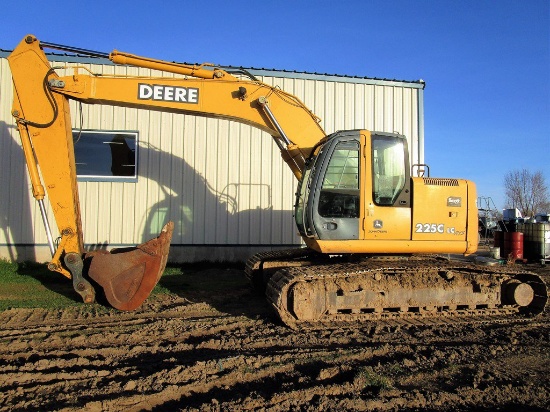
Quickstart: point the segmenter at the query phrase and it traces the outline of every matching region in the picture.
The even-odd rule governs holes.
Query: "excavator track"
[[[431,325],[450,323],[523,322],[543,311],[548,300],[546,284],[539,276],[510,267],[500,266],[480,266],[458,261],[450,261],[434,257],[412,257],[406,260],[389,260],[365,259],[358,263],[334,263],[281,268],[270,277],[266,290],[268,301],[279,317],[286,325],[294,329],[308,329],[333,328],[354,325],[368,326]]]
[[[270,277],[280,269],[290,267],[294,267],[309,266],[313,264],[312,257],[318,259],[324,256],[306,248],[295,248],[275,251],[261,252],[250,257],[246,263],[245,270],[245,275],[257,291],[264,293],[265,289]]]

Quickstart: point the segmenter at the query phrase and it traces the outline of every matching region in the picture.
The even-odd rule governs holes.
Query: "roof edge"
[[[286,78],[295,78],[309,80],[328,81],[348,83],[356,83],[373,85],[392,86],[404,86],[412,88],[421,89],[425,89],[425,81],[421,79],[417,80],[404,80],[346,75],[310,72],[259,68],[247,68],[240,66],[219,66],[224,68],[245,70],[253,75],[260,76]],[[49,60],[60,62],[88,64],[115,65],[114,63],[107,59],[99,57],[94,57],[62,53],[45,53]],[[7,58],[11,50],[0,49],[0,58]]]

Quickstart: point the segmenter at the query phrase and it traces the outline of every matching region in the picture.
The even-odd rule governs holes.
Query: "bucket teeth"
[[[89,260],[88,276],[103,288],[108,303],[116,309],[130,311],[139,307],[147,298],[159,280],[166,266],[174,224],[170,221],[163,228],[159,236],[133,248],[127,249],[114,249],[109,253],[99,253],[93,252],[86,255],[86,260]]]

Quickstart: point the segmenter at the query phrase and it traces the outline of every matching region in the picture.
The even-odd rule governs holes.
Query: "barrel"
[[[519,259],[523,259],[523,239],[524,235],[520,232],[505,232],[504,234],[503,253],[501,254],[503,258],[510,258],[514,260]]]
[[[494,247],[499,248],[502,250],[503,246],[504,236],[502,231],[498,230],[493,232],[494,236]]]

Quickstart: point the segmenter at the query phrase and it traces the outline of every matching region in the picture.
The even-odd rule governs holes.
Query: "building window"
[[[79,181],[137,181],[137,154],[138,132],[127,131],[73,130],[73,136],[76,164],[77,177]]]

